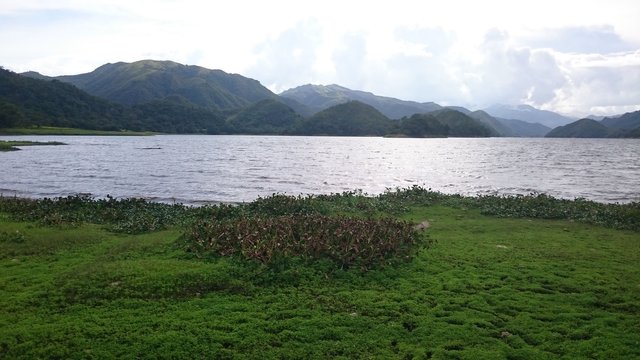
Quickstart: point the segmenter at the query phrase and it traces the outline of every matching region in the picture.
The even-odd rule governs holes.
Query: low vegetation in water
[[[16,147],[23,146],[48,145],[67,145],[63,142],[51,141],[47,142],[25,141],[24,140],[14,141],[0,140],[0,151],[11,151],[20,150]]]
[[[157,132],[144,132],[124,130],[120,131],[112,130],[97,130],[65,127],[45,126],[32,126],[34,127],[10,128],[0,128],[0,134],[7,135],[73,135],[96,136],[146,136],[158,134]]]
[[[133,199],[93,199],[83,196],[54,199],[27,200],[10,197],[0,197],[0,358],[416,358],[475,358],[508,359],[565,358],[640,358],[638,327],[640,320],[640,239],[636,203],[622,205],[560,200],[542,196],[468,198],[411,187],[368,198],[359,192],[305,197],[271,196],[246,204],[197,207],[154,203]],[[363,266],[366,256],[351,264],[348,251],[327,252],[320,256],[306,255],[304,232],[313,237],[347,245],[350,230],[366,244],[368,232],[378,241],[395,238],[393,231],[412,234],[391,257],[372,256],[372,266]],[[406,225],[428,220],[431,226],[418,234]],[[288,238],[292,241],[283,246],[272,241]]]

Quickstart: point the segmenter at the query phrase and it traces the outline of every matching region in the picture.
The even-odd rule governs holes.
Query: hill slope
[[[414,114],[409,117],[405,117],[401,119],[395,124],[394,133],[398,135],[402,135],[410,137],[478,137],[498,136],[495,130],[491,129],[478,120],[474,119],[463,113],[456,110],[444,109],[425,114]]]
[[[350,101],[345,103],[339,104],[319,112],[304,121],[296,132],[305,135],[357,136],[380,136],[388,134],[393,123],[385,116],[373,107],[364,103],[357,101]]]
[[[228,119],[229,126],[234,133],[257,134],[283,134],[292,131],[302,121],[302,117],[287,105],[275,100],[267,99],[259,102],[242,110]]]
[[[135,105],[151,101],[164,99],[169,96],[181,96],[190,102],[203,108],[220,110],[241,108],[264,99],[277,99],[276,95],[262,85],[258,81],[235,74],[229,74],[220,70],[212,70],[197,66],[189,66],[169,61],[143,60],[131,63],[120,62],[101,66],[90,73],[60,76],[55,78],[61,81],[68,82],[89,93],[125,105]],[[34,77],[42,77],[42,75],[32,72],[28,72],[23,75]]]
[[[0,69],[0,128],[35,126],[39,125],[44,126],[72,127],[88,129],[107,130],[125,129],[126,111],[124,107],[90,95],[74,86],[58,81],[48,81],[35,79],[22,76],[4,69]]]
[[[337,85],[314,85],[309,84],[286,90],[280,94],[281,97],[293,99],[305,105],[313,111],[318,112],[333,106],[350,101],[358,101],[369,105],[375,108],[385,116],[392,119],[397,119],[417,113],[425,113],[441,109],[443,108],[439,105],[431,102],[423,103],[401,100],[389,97],[378,96],[368,92],[353,90]]]
[[[564,126],[556,127],[547,134],[546,137],[556,137],[579,138],[601,138],[609,136],[609,128],[594,120],[585,118]]]
[[[626,113],[622,115],[615,117],[608,117],[601,120],[600,123],[610,128],[616,129],[627,130],[632,130],[640,127],[640,111],[636,111],[634,112]]]
[[[620,116],[609,118],[605,118],[599,122],[588,118],[582,119],[567,125],[553,129],[546,137],[580,137],[584,138],[625,137],[636,138],[640,137],[640,111],[627,113]]]

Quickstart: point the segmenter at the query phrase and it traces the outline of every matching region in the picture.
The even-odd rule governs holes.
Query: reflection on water
[[[0,192],[5,195],[45,197],[84,193],[99,197],[109,194],[116,197],[143,197],[156,200],[192,203],[248,201],[274,193],[303,194],[331,193],[359,189],[372,195],[390,188],[419,185],[448,193],[475,194],[508,194],[542,192],[558,197],[571,198],[580,197],[607,202],[640,201],[640,141],[631,139],[528,139],[506,138],[472,139],[417,139],[248,136],[191,136],[167,135],[148,137],[47,137],[47,141],[63,141],[70,145],[24,147],[22,151],[0,153]],[[21,136],[14,139],[43,139],[39,137]]]

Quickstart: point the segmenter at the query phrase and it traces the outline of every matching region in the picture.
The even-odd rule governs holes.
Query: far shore
[[[125,130],[114,131],[106,130],[94,130],[74,128],[41,126],[43,127],[13,128],[4,128],[0,129],[0,135],[78,135],[101,136],[150,136],[160,134],[155,132],[141,132]]]

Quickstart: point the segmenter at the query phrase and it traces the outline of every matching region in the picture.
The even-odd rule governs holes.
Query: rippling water
[[[22,151],[0,153],[0,193],[6,196],[48,197],[84,193],[95,196],[140,197],[161,201],[193,203],[250,201],[258,197],[280,192],[296,195],[328,193],[359,189],[370,194],[380,193],[389,188],[419,185],[448,193],[475,194],[508,194],[542,192],[558,197],[569,198],[581,197],[604,202],[640,201],[640,141],[631,139],[522,139],[516,138],[450,139],[420,139],[246,136],[195,136],[165,135],[149,137],[94,137],[90,136],[8,137],[2,138],[44,141],[64,141],[68,146],[43,146],[23,147]]]

